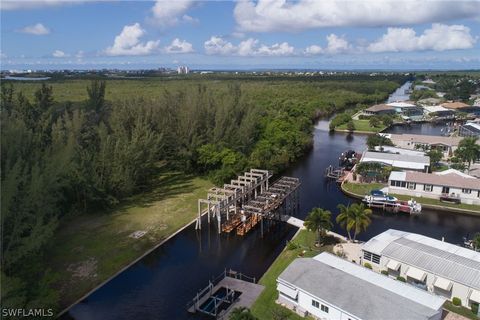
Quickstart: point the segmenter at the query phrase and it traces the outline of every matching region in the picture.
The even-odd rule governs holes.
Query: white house
[[[480,179],[470,176],[453,169],[450,169],[442,172],[428,173],[424,173],[409,171],[404,172],[396,171],[392,171],[389,176],[388,189],[389,193],[407,195],[411,196],[438,199],[443,196],[447,196],[459,199],[461,203],[480,205]]]
[[[480,253],[472,250],[421,235],[390,229],[371,239],[362,246],[362,263],[368,262],[372,264],[374,271],[387,271],[391,278],[403,277],[409,284],[450,300],[454,297],[458,297],[464,306],[471,307],[480,303]]]
[[[360,163],[379,163],[383,165],[390,166],[395,168],[399,168],[405,170],[411,170],[423,172],[427,172],[430,165],[430,159],[428,156],[420,155],[413,155],[379,152],[365,151],[360,159]]]
[[[299,258],[293,261],[282,273],[277,280],[277,288],[279,295],[277,302],[293,310],[300,315],[304,316],[308,315],[317,319],[340,320],[382,320],[386,319],[407,320],[434,320],[441,319],[442,309],[445,299],[408,285],[331,254],[325,252],[313,258]]]

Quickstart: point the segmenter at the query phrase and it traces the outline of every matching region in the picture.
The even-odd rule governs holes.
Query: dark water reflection
[[[217,275],[226,268],[231,268],[259,278],[262,275],[282,250],[287,240],[292,237],[296,229],[286,225],[277,225],[261,239],[258,228],[244,237],[217,235],[215,229],[206,227],[200,232],[195,231],[192,225],[75,306],[65,318],[70,316],[76,319],[187,319],[194,318],[186,313],[185,305],[212,277]],[[355,200],[345,197],[335,183],[325,182],[323,178],[324,169],[331,164],[336,165],[339,153],[349,149],[360,150],[365,149],[365,136],[328,133],[327,121],[319,121],[315,131],[314,149],[285,174],[301,178],[300,203],[299,217],[303,218],[312,207],[318,206],[330,210],[336,216],[336,206],[340,203],[348,204]],[[375,212],[371,227],[358,238],[365,240],[390,228],[414,232],[438,238],[444,237],[447,242],[459,243],[465,235],[480,231],[480,218],[450,213],[424,210],[421,215],[413,216]],[[334,230],[343,233],[335,224]],[[434,128],[426,131],[434,135]]]

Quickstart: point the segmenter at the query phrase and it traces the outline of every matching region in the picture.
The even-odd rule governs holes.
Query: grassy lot
[[[365,195],[369,194],[371,190],[376,190],[384,188],[386,186],[385,184],[377,183],[370,183],[372,184],[364,183],[345,183],[343,186],[345,190],[362,196]]]
[[[465,307],[458,307],[453,305],[452,302],[448,301],[446,301],[445,305],[444,303],[444,308],[448,310],[463,316],[470,319],[475,320],[476,320],[480,319],[480,317],[479,317],[474,314],[473,314],[471,310]]]
[[[58,287],[61,299],[61,307],[67,306],[113,275],[121,269],[192,220],[197,215],[197,199],[205,196],[207,190],[212,184],[204,179],[187,176],[181,173],[173,172],[161,173],[152,191],[129,198],[111,212],[100,214],[82,214],[65,221],[59,229],[47,254],[48,267],[58,274]],[[148,231],[143,237],[136,239],[128,236],[139,230]]]
[[[260,280],[259,283],[265,286],[265,289],[255,302],[251,309],[254,315],[261,320],[269,320],[273,318],[272,312],[284,313],[289,317],[284,319],[297,320],[304,319],[293,312],[276,304],[275,301],[277,299],[278,295],[276,288],[276,279],[295,258],[299,257],[303,250],[306,251],[304,255],[306,257],[312,257],[324,251],[329,251],[330,253],[333,249],[333,245],[327,245],[317,249],[314,245],[316,238],[315,233],[303,229],[292,242],[295,243],[297,248],[293,249],[286,248],[277,258]]]
[[[442,202],[440,200],[421,197],[416,197],[405,195],[389,194],[396,197],[401,200],[408,200],[413,199],[422,204],[433,205],[470,210],[476,212],[480,215],[480,206],[476,205],[463,204],[456,204],[452,203]],[[345,183],[343,186],[345,190],[352,192],[359,195],[366,195],[372,190],[376,189],[380,189],[386,186],[385,184],[374,183],[370,184],[354,183]]]
[[[355,126],[355,131],[373,132],[376,133],[386,129],[386,126],[382,125],[379,127],[373,127],[369,124],[369,120],[352,120]],[[347,128],[347,124],[343,124],[343,125],[337,127],[336,129],[341,130],[348,130]]]
[[[476,214],[480,215],[480,206],[478,205],[461,204],[457,204],[445,202],[441,202],[440,200],[421,197],[415,197],[406,195],[402,195],[392,194],[391,195],[396,197],[401,200],[409,200],[413,198],[413,199],[422,204],[433,205],[441,206],[446,207],[456,208],[474,211],[476,212]]]

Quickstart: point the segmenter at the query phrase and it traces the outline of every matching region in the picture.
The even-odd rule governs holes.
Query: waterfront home
[[[375,146],[375,151],[380,152],[396,154],[407,155],[420,156],[424,156],[426,152],[422,151],[414,150],[400,148],[392,146]]]
[[[467,123],[461,126],[459,130],[459,135],[463,137],[480,137],[480,123],[472,122],[467,122]]]
[[[424,114],[430,117],[430,118],[445,119],[454,119],[455,117],[455,111],[445,108],[439,105],[434,105],[432,106],[425,106],[423,107],[424,111]]]
[[[428,173],[422,173],[410,171],[403,172],[399,171],[392,171],[389,176],[388,187],[390,193],[429,198],[438,199],[445,197],[467,204],[473,204],[480,205],[480,179],[470,176],[453,169],[450,169],[442,172]]]
[[[441,319],[443,305],[446,298],[439,297],[377,273],[364,267],[331,254],[325,252],[313,258],[299,258],[293,261],[280,275],[277,279],[277,288],[279,295],[277,302],[293,310],[301,316],[312,316],[316,319],[341,320],[367,319],[372,320],[390,319],[403,320],[434,320]]]
[[[427,106],[431,106],[440,104],[443,100],[440,98],[435,98],[429,97],[431,98],[426,98],[418,100],[417,103],[418,104],[424,107]]]
[[[410,170],[422,172],[428,172],[430,164],[430,157],[423,155],[412,155],[392,153],[365,151],[360,159],[360,163],[379,163],[385,166],[389,166],[400,169],[405,170]]]
[[[389,134],[388,136],[391,140],[395,146],[402,148],[410,149],[415,150],[423,150],[427,151],[431,149],[436,149],[442,151],[444,158],[447,158],[453,155],[453,152],[457,149],[459,144],[462,139],[461,137],[433,136],[427,135],[405,134]]]
[[[363,114],[368,116],[375,115],[392,115],[396,113],[396,111],[394,107],[384,104],[379,104],[372,106],[364,110],[363,109]]]
[[[403,277],[407,283],[450,300],[456,297],[460,299],[463,306],[477,310],[480,302],[480,253],[475,251],[418,234],[389,229],[371,239],[362,246],[362,263],[369,262],[375,271],[386,271],[391,278]]]
[[[393,103],[388,103],[388,105],[394,108],[395,108],[396,112],[401,115],[406,120],[411,120],[418,121],[422,120],[424,115],[423,108],[418,106],[413,103],[407,102],[391,102]]]

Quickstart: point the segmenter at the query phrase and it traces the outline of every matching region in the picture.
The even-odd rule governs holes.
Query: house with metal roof
[[[409,120],[419,121],[423,119],[424,115],[423,108],[414,104],[415,103],[405,102],[391,102],[393,103],[389,103],[386,105],[393,107],[399,115],[400,113],[404,119]]]
[[[398,171],[392,171],[389,176],[388,187],[389,193],[436,199],[447,198],[453,201],[468,204],[480,205],[480,179],[468,175],[453,169],[449,169],[441,172],[424,173],[409,171],[404,172]]]
[[[418,234],[390,229],[371,239],[362,246],[362,263],[369,262],[375,271],[387,271],[391,278],[403,277],[409,284],[450,300],[454,297],[461,299],[462,305],[471,308],[478,308],[480,301],[480,253],[472,250]]]
[[[467,123],[461,126],[459,130],[459,135],[465,137],[480,137],[480,123],[471,122],[467,122]]]
[[[430,157],[423,155],[412,155],[392,153],[365,151],[360,159],[360,163],[379,163],[386,166],[390,166],[394,168],[398,168],[404,170],[410,170],[423,172],[427,172],[429,168],[430,164]]]
[[[362,266],[348,261],[329,253],[325,252],[313,258],[299,258],[293,261],[280,275],[277,280],[277,288],[279,295],[277,302],[295,311],[302,316],[312,316],[317,319],[342,320],[366,319],[375,320],[391,319],[402,320],[434,320],[441,319],[443,306],[445,299],[375,272]]]

